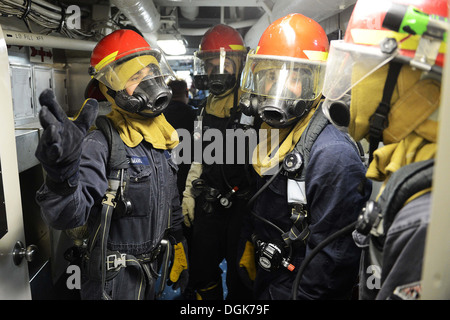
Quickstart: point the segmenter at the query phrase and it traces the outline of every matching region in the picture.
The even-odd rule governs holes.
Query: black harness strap
[[[105,287],[107,268],[107,241],[113,213],[116,206],[116,199],[120,185],[120,177],[129,165],[126,155],[124,143],[121,139],[119,134],[107,117],[103,116],[99,116],[96,120],[96,127],[101,130],[107,139],[110,152],[108,162],[108,188],[102,201],[102,208],[99,226],[90,246],[92,252],[98,240],[99,241],[100,251],[100,258],[101,280],[103,291]],[[103,293],[103,299],[111,299],[104,290]]]
[[[314,114],[311,119],[307,127],[303,133],[299,141],[295,147],[295,151],[296,150],[302,155],[303,165],[300,176],[299,176],[298,180],[305,181],[306,170],[305,169],[309,163],[310,153],[313,145],[318,137],[325,127],[330,123],[323,113],[320,105]]]
[[[108,146],[110,151],[108,162],[108,167],[113,170],[126,169],[129,167],[128,161],[126,156],[125,145],[121,139],[119,134],[112,124],[110,120],[105,116],[99,116],[96,120],[96,124],[97,128],[101,130],[105,136],[108,142]]]
[[[293,179],[304,183],[306,174],[306,168],[309,162],[310,154],[313,145],[320,134],[329,123],[328,119],[325,116],[319,106],[309,122],[307,127],[302,134],[300,139],[296,145],[294,150],[300,154],[303,163]],[[283,241],[289,245],[295,241],[306,241],[310,233],[308,219],[308,213],[306,204],[297,203],[292,206],[291,215],[290,219],[292,220],[293,224],[290,230],[282,234]]]
[[[370,117],[369,121],[370,125],[369,130],[369,164],[373,159],[373,153],[378,147],[379,142],[382,141],[382,137],[383,131],[389,125],[388,120],[388,114],[390,110],[391,104],[391,99],[397,82],[398,76],[400,72],[403,65],[402,63],[394,62],[390,62],[388,73],[384,87],[382,100],[379,104],[374,114]]]

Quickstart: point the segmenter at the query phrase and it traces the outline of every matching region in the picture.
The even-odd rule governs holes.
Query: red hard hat
[[[136,32],[132,30],[122,29],[113,32],[102,39],[98,43],[95,47],[92,53],[90,63],[92,72],[97,72],[110,63],[129,55],[135,55],[140,52],[152,50],[152,49],[145,39]]]
[[[346,31],[344,39],[345,43],[374,46],[379,46],[380,40],[386,37],[391,37],[396,38],[399,46],[400,54],[412,58],[414,57],[419,41],[420,35],[412,36],[406,33],[400,33],[386,29],[382,25],[391,3],[414,7],[419,10],[429,15],[435,15],[446,18],[448,14],[448,0],[393,0],[388,2],[384,1],[372,1],[358,1],[355,6]],[[444,57],[445,43],[442,41],[441,49],[435,63],[440,66],[443,66]]]
[[[226,25],[220,24],[211,28],[206,32],[202,38],[199,49],[198,54],[209,52],[219,52],[221,47],[228,52],[241,52],[246,53],[246,50],[243,39],[239,32],[233,28]]]
[[[149,63],[149,60],[144,58],[151,56],[155,64],[164,69],[166,65],[160,52],[151,48],[145,39],[135,31],[127,29],[121,29],[113,32],[101,39],[97,44],[93,50],[90,61],[89,73],[93,78],[89,83],[85,92],[85,98],[94,98],[100,101],[107,100],[99,89],[99,81],[107,86],[112,88],[111,83],[104,75],[108,72],[110,72],[117,66],[121,65],[134,58],[142,60],[142,63]]]

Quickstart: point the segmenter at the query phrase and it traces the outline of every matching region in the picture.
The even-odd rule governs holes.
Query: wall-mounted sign
[[[53,52],[51,48],[37,47],[30,46],[29,55],[30,53],[30,62],[41,63],[47,63],[52,64],[53,62]]]

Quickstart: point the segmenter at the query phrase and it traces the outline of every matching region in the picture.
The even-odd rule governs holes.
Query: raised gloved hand
[[[79,166],[81,153],[81,144],[88,130],[97,116],[98,110],[98,102],[94,99],[87,99],[84,103],[77,116],[71,121],[59,105],[52,90],[47,88],[40,94],[39,101],[42,106],[39,116],[40,122],[44,130],[35,153],[36,158],[40,161],[47,174],[47,185],[54,191],[61,192],[60,186],[68,181],[70,187],[77,183]]]
[[[243,241],[238,247],[238,257],[240,257],[239,264],[238,272],[243,282],[250,288],[251,288],[256,276],[255,250],[254,246],[252,242],[247,240],[244,244]]]
[[[168,284],[171,285],[174,290],[180,289],[181,293],[183,293],[188,285],[189,275],[188,271],[187,250],[187,244],[185,238],[183,240],[175,244],[174,247],[173,259],[171,268],[169,276]]]
[[[182,207],[182,211],[184,218],[184,222],[187,227],[191,227],[193,223],[194,219],[195,203],[195,193],[193,189],[192,182],[200,177],[202,172],[202,166],[200,163],[192,162],[189,172],[186,179],[186,184],[185,189],[183,193]]]

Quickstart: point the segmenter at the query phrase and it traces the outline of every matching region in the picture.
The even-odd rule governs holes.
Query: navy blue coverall
[[[299,241],[294,242],[291,263],[298,269],[304,259],[321,241],[342,228],[357,220],[358,215],[371,194],[371,182],[365,178],[365,168],[354,145],[349,138],[329,123],[319,135],[312,147],[305,180],[310,232],[306,245]],[[353,288],[356,283],[361,252],[352,239],[351,233],[329,244],[313,258],[303,274],[298,290],[298,299],[349,299]],[[291,209],[287,202],[287,177],[281,174],[259,195],[253,206],[253,213],[270,221],[286,232],[292,227],[293,223],[290,219]],[[274,271],[266,271],[258,266],[254,287],[255,297],[259,299],[290,299],[292,287],[296,273],[282,267]],[[253,233],[262,241],[282,241],[280,231],[257,218],[253,218]],[[260,188],[271,176],[261,178],[258,184]]]
[[[112,219],[107,244],[108,251],[127,255],[127,266],[115,271],[106,284],[105,292],[113,299],[153,299],[155,294],[154,289],[156,273],[152,273],[155,277],[148,277],[148,268],[156,269],[156,255],[163,237],[170,227],[170,233],[180,236],[183,219],[176,182],[177,165],[172,161],[170,152],[153,148],[150,143],[144,141],[132,149],[125,145],[126,154],[130,165],[128,170],[129,180],[125,189],[125,197],[132,202],[132,213],[126,216]],[[44,221],[54,229],[68,229],[87,224],[91,237],[95,232],[102,207],[101,202],[108,186],[107,167],[109,152],[107,140],[101,131],[95,130],[87,135],[83,142],[78,184],[76,190],[73,194],[62,196],[50,191],[45,184],[37,192],[36,199],[41,208]],[[81,297],[87,299],[102,299],[101,281],[97,278],[88,275],[86,270],[82,269]],[[91,252],[90,261],[95,258]],[[142,270],[146,263],[146,270]],[[130,256],[137,259],[128,259]]]

